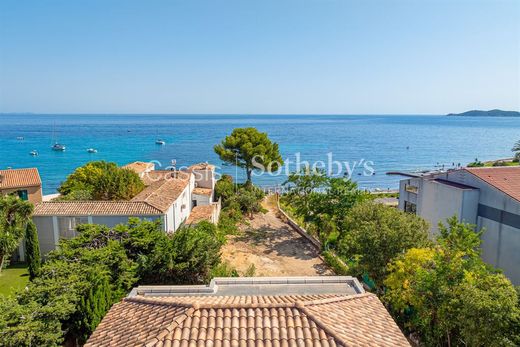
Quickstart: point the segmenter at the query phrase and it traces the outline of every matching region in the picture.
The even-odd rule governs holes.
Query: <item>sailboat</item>
[[[155,144],[160,145],[164,145],[167,143],[164,140],[158,137],[157,138],[155,142]],[[158,136],[158,132],[157,130],[157,134]]]
[[[55,151],[65,151],[66,147],[62,144],[58,143],[58,142],[56,139],[54,143],[51,147],[52,150]],[[55,137],[55,124],[53,127],[53,140]]]

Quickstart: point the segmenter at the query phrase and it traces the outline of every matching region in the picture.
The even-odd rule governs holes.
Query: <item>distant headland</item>
[[[477,117],[520,117],[520,112],[516,111],[505,111],[497,109],[493,109],[493,110],[486,111],[480,110],[473,110],[461,113],[451,113],[446,116],[454,116]]]

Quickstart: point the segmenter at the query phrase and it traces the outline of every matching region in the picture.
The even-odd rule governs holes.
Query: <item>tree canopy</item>
[[[173,234],[167,234],[160,228],[160,221],[141,221],[135,218],[130,220],[128,224],[109,228],[101,225],[85,224],[78,226],[78,237],[61,241],[57,250],[50,252],[37,277],[30,281],[26,289],[18,293],[16,298],[0,298],[0,346],[57,346],[65,344],[83,344],[113,304],[126,295],[135,284],[206,284],[216,269],[223,275],[234,270],[220,266],[220,249],[223,239],[214,225],[204,221],[192,228],[182,227]]]
[[[268,172],[272,172],[278,170],[283,164],[283,160],[279,152],[278,144],[271,141],[266,133],[259,132],[256,128],[250,127],[248,128],[237,128],[232,131],[231,135],[226,136],[221,143],[214,146],[214,151],[219,155],[220,159],[232,165],[237,165],[238,167],[245,168],[248,182],[251,182],[253,170],[262,170]]]
[[[328,237],[333,237],[342,232],[342,221],[352,208],[357,204],[368,199],[370,195],[358,189],[357,183],[342,177],[333,177],[327,176],[323,170],[304,170],[300,172],[292,173],[284,184],[289,187],[289,192],[282,197],[283,202],[288,202],[294,214],[310,225],[310,231],[314,230],[317,235],[322,241],[326,241]]]
[[[58,190],[62,195],[61,199],[72,200],[129,200],[139,193],[144,188],[144,184],[138,175],[134,171],[119,167],[116,163],[101,161],[94,161],[76,169],[72,174],[67,177],[66,181],[62,183]]]
[[[2,196],[0,194],[0,273],[4,265],[5,260],[15,251],[24,235],[27,224],[30,220],[33,209],[33,205],[29,202],[12,195]]]
[[[342,227],[345,232],[340,234],[337,248],[337,252],[342,258],[355,262],[358,272],[367,274],[375,283],[377,289],[382,290],[383,282],[387,275],[387,265],[392,260],[409,249],[429,246],[430,242],[428,238],[428,224],[422,219],[416,215],[405,213],[394,208],[370,201],[366,201],[353,207],[350,213],[346,216]]]
[[[479,254],[480,239],[473,226],[461,223],[454,217],[448,220],[448,226],[442,226],[436,245],[424,248],[413,248],[398,256],[389,266],[389,275],[385,281],[386,291],[384,298],[399,321],[404,322],[404,326],[411,332],[419,333],[422,342],[427,346],[514,346],[519,344],[520,309],[517,294],[511,282],[503,275],[495,271],[482,261]]]

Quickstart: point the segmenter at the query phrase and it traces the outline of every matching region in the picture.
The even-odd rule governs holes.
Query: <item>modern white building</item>
[[[124,167],[136,171],[146,185],[145,189],[129,201],[52,201],[42,202],[36,205],[33,215],[33,220],[37,226],[42,256],[55,248],[61,238],[73,238],[76,234],[76,226],[85,223],[105,225],[111,227],[123,223],[127,223],[129,218],[134,217],[149,220],[161,220],[162,227],[165,232],[174,232],[183,224],[195,224],[202,220],[207,220],[217,224],[220,211],[220,202],[215,202],[213,193],[215,184],[214,171],[214,166],[204,163],[194,165],[183,171],[155,170],[152,163],[135,162]]]
[[[476,225],[477,230],[485,229],[482,238],[482,259],[500,269],[518,286],[520,283],[520,167],[484,167],[482,168],[466,168],[421,176],[411,175],[406,179],[400,181],[399,208],[404,211],[415,213],[430,222],[432,235],[438,234],[438,224],[455,215],[462,221]]]

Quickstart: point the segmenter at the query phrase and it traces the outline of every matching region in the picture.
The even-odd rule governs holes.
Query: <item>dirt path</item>
[[[274,198],[267,198],[262,205],[269,211],[265,214],[259,213],[246,225],[241,226],[239,235],[229,236],[227,244],[223,247],[222,258],[241,273],[245,272],[252,263],[256,267],[255,276],[295,276],[318,275],[328,275],[333,274],[319,257],[319,252],[308,241],[280,219],[277,216]]]

